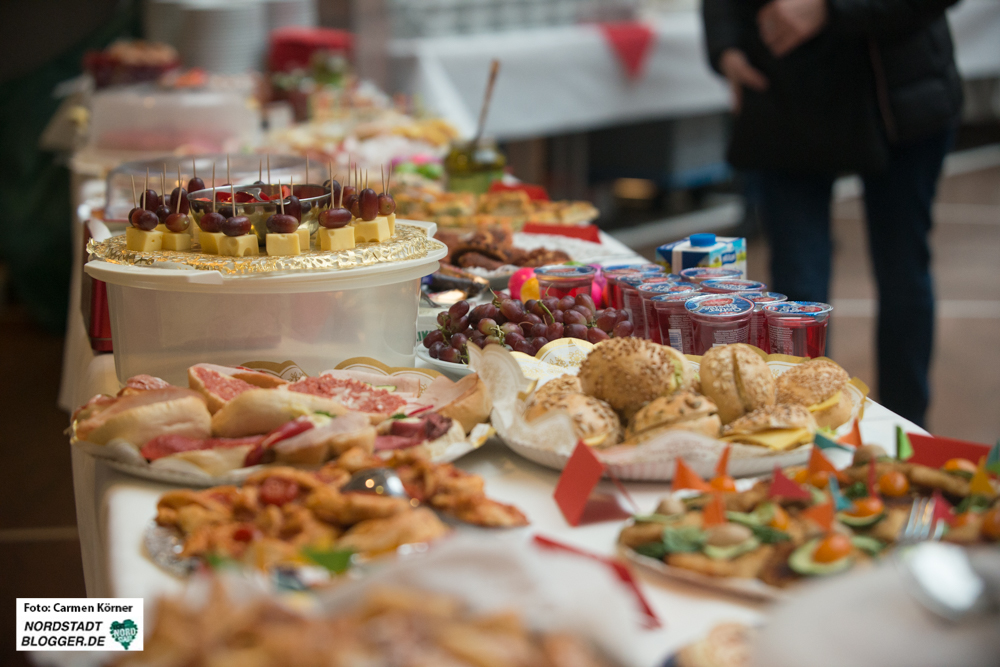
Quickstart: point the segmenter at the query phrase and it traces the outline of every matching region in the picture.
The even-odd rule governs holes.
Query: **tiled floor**
[[[0,627],[7,639],[0,639],[0,664],[24,665],[20,656],[12,656],[15,596],[85,596],[78,545],[70,529],[75,523],[69,452],[63,432],[68,418],[56,408],[61,360],[62,339],[42,334],[28,323],[17,308],[0,313],[0,378],[0,422],[4,427],[3,445],[0,449],[0,573]],[[930,417],[930,429],[939,434],[991,443],[1000,437],[1000,253],[1000,168],[946,179],[940,191],[938,223],[933,239],[940,312],[937,351],[933,375],[934,401]],[[838,305],[830,337],[837,358],[846,368],[873,386],[873,290],[858,203],[847,201],[836,205],[835,237],[837,244],[833,296]],[[767,281],[767,251],[765,242],[755,239],[750,248],[750,276]],[[18,531],[28,528],[50,528],[43,541]]]

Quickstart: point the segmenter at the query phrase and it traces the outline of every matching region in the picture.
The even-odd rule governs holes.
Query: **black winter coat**
[[[957,123],[962,103],[961,83],[954,61],[952,38],[943,11],[958,0],[827,0],[828,24],[818,35],[782,58],[774,59],[760,38],[755,14],[768,0],[703,0],[702,8],[709,61],[718,72],[721,53],[731,47],[740,48],[772,84],[763,94],[744,89],[743,109],[736,119],[729,160],[739,168],[775,168],[814,171],[871,171],[885,163],[887,143],[908,143]]]

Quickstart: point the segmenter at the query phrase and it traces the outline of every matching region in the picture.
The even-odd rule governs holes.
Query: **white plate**
[[[473,372],[467,365],[455,363],[447,362],[430,357],[428,349],[419,341],[415,347],[415,354],[417,358],[435,370],[455,380],[470,374]]]

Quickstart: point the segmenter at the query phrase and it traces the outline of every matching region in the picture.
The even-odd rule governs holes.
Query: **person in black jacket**
[[[702,0],[706,43],[711,66],[729,81],[733,93],[735,120],[728,158],[736,168],[754,171],[759,187],[761,217],[771,242],[771,288],[794,300],[827,301],[831,260],[830,207],[833,182],[840,173],[853,172],[862,175],[870,244],[879,295],[877,346],[879,397],[888,408],[922,426],[929,401],[928,371],[933,344],[934,304],[928,237],[931,226],[931,207],[945,154],[952,142],[963,99],[944,10],[957,0]]]

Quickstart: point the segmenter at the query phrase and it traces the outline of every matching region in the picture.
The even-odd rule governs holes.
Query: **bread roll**
[[[627,420],[647,403],[660,396],[668,395],[676,391],[689,388],[693,379],[692,368],[682,354],[672,348],[638,338],[627,337],[612,339],[601,343],[594,348],[583,362],[578,375],[584,393],[606,402]]]
[[[848,373],[836,363],[825,359],[813,359],[791,367],[778,378],[776,384],[778,402],[802,405],[810,409],[819,427],[835,428],[850,420],[853,405],[845,389],[850,380]],[[840,393],[837,401],[825,407],[818,407],[836,396]]]
[[[348,412],[340,403],[328,398],[278,389],[254,389],[243,392],[229,401],[211,417],[211,428],[214,435],[221,437],[240,437],[264,434],[298,417],[320,412],[326,412],[333,416],[343,415]]]
[[[682,391],[667,397],[656,398],[636,413],[630,421],[625,435],[630,441],[634,438],[645,439],[657,433],[668,430],[685,430],[703,434],[710,437],[718,437],[721,427],[715,404],[710,400],[691,391]]]
[[[701,389],[718,407],[719,416],[723,424],[727,424],[749,412],[775,403],[775,379],[766,363],[751,346],[743,344],[732,344],[712,348],[703,355],[700,370]]]
[[[724,436],[757,433],[778,429],[794,429],[805,428],[812,432],[816,431],[817,425],[810,412],[802,406],[791,404],[777,404],[756,409],[725,426],[722,431]]]
[[[525,414],[525,420],[532,421],[551,411],[561,410],[571,417],[576,435],[588,445],[599,448],[614,446],[622,441],[623,431],[619,418],[613,409],[606,403],[596,398],[579,393],[566,393],[547,397],[543,396],[541,400],[533,402]]]
[[[138,446],[159,435],[177,435],[195,438],[207,438],[210,434],[211,418],[203,398],[193,390],[173,387],[125,395],[107,403],[76,424],[76,438],[103,446],[114,439],[121,439]]]

